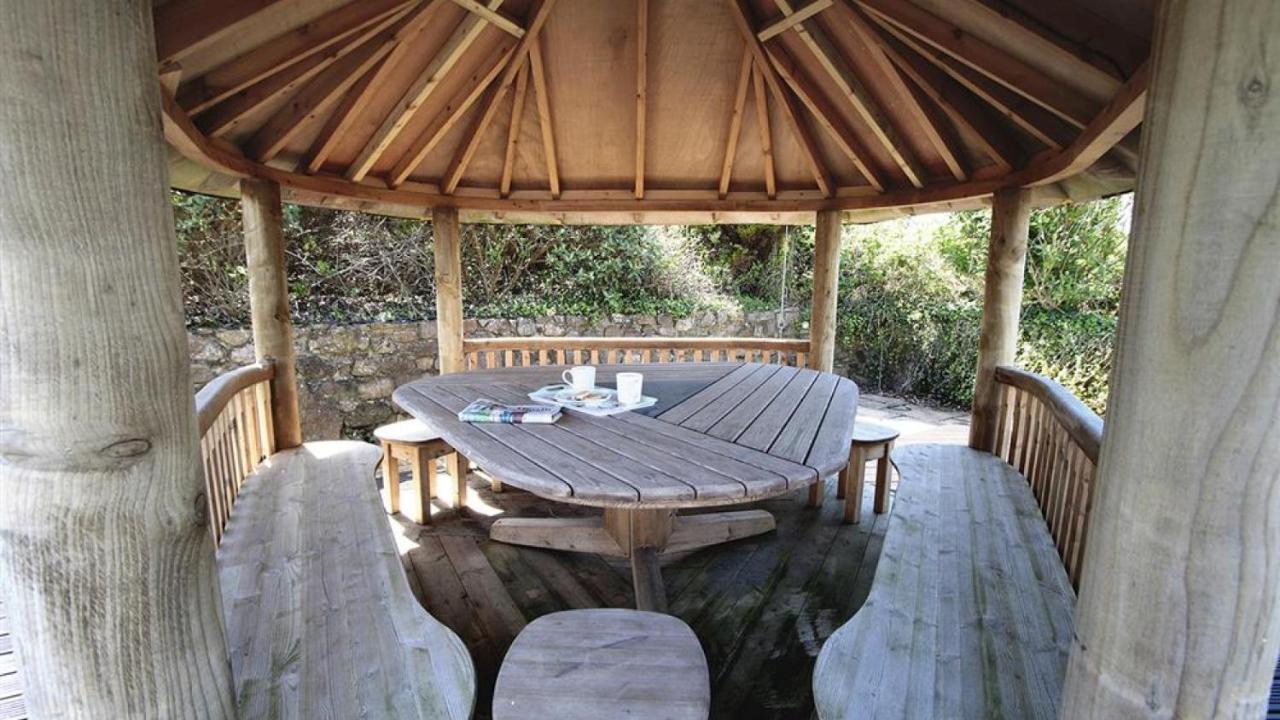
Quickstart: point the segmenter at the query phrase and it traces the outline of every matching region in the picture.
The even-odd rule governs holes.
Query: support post
[[[232,718],[236,714],[200,460],[166,169],[150,1],[9,0],[0,9],[0,96],[6,99],[0,118],[0,151],[7,171],[0,174],[0,498],[0,584],[22,673],[27,711],[33,717],[149,717]]]
[[[241,200],[249,284],[251,318],[256,359],[272,358],[275,362],[275,374],[271,383],[272,413],[277,449],[282,450],[302,445],[295,358],[294,339],[288,292],[283,232],[280,186],[274,182],[250,178],[240,181]]]
[[[433,211],[433,224],[437,321],[438,359],[440,374],[462,372],[464,368],[463,345],[463,315],[461,285],[461,252],[459,215],[456,208],[436,207]]]
[[[832,372],[834,364],[836,314],[838,294],[842,217],[842,212],[835,210],[817,211],[815,223],[815,253],[812,287],[810,327],[810,347],[809,362],[810,368],[825,372]],[[811,507],[821,506],[825,488],[825,478],[820,478],[810,487],[808,502]]]
[[[1133,228],[1120,316],[1117,353],[1086,550],[1062,718],[1263,717],[1280,643],[1280,310],[1280,89],[1280,8],[1271,0],[1171,0],[1165,3],[1156,29],[1153,84],[1147,107]]]
[[[993,447],[999,409],[999,387],[995,380],[994,371],[997,366],[1014,362],[1016,354],[1025,265],[1029,234],[1030,192],[1027,188],[1006,188],[994,192],[985,281],[985,285],[969,443],[972,448],[990,451]]]

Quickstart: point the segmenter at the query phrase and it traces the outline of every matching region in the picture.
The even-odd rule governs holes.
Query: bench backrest
[[[275,440],[271,409],[272,404],[270,383],[275,374],[274,363],[267,361],[239,368],[220,375],[201,388],[195,398],[200,434],[200,449],[206,487],[206,496],[210,529],[216,543],[220,542],[224,528],[245,478],[251,474],[260,462],[275,453]]]
[[[805,339],[738,337],[502,337],[498,338],[469,338],[464,340],[463,351],[467,370],[552,365],[743,361],[773,363],[802,367],[808,366],[809,341]]]

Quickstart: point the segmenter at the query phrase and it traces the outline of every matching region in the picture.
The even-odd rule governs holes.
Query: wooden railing
[[[270,382],[274,376],[274,365],[267,361],[234,370],[219,376],[202,388],[195,399],[201,437],[200,447],[205,479],[211,530],[216,544],[220,542],[230,512],[244,480],[263,459],[275,452],[274,428],[272,424]]]
[[[742,361],[763,362],[805,367],[808,360],[810,342],[806,339],[789,339],[738,337],[502,337],[465,339],[462,346],[467,370],[550,365]]]
[[[988,449],[1019,470],[1031,486],[1073,585],[1078,589],[1082,562],[1087,536],[1088,518],[1095,493],[1096,470],[1103,431],[1103,420],[1059,384],[1045,377],[1010,366],[996,368],[995,378],[1001,390],[994,447]]]

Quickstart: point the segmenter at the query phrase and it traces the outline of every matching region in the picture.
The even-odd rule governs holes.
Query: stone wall
[[[378,323],[342,326],[320,325],[294,328],[303,430],[306,439],[365,438],[373,428],[400,416],[389,400],[395,387],[421,376],[438,372],[435,321],[398,323]],[[614,315],[599,319],[567,316],[511,319],[469,319],[464,322],[467,337],[535,336],[744,336],[775,337],[782,319],[784,336],[803,336],[804,330],[797,321],[798,312],[793,309],[783,312],[771,311],[744,313],[738,310],[702,311],[685,318],[647,315]],[[198,389],[218,374],[254,362],[251,333],[246,329],[194,329],[189,332],[193,382]]]

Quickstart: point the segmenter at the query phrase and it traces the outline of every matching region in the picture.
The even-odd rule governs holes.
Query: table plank
[[[824,477],[843,468],[848,461],[851,439],[856,420],[857,403],[859,394],[857,386],[851,381],[841,378],[826,408],[822,422],[813,439],[805,464],[816,469],[820,475]]]
[[[782,425],[775,440],[769,448],[769,454],[802,463],[807,459],[815,437],[822,427],[828,406],[837,387],[839,378],[835,375],[823,373],[819,376],[806,392],[787,422]]]
[[[755,367],[754,371],[728,390],[695,412],[684,420],[677,424],[704,433],[752,396],[773,376],[778,374],[784,369],[795,370],[787,366],[775,365],[760,365]]]
[[[756,418],[799,373],[799,368],[784,365],[764,383],[706,431],[708,435],[733,442],[737,440],[747,428]]]
[[[792,418],[797,407],[803,400],[809,389],[820,376],[819,372],[802,368],[783,389],[750,423],[747,428],[734,443],[766,452],[772,446],[784,427]]]
[[[658,417],[665,422],[679,424],[701,409],[711,403],[757,371],[759,366],[755,364],[739,364],[737,367],[699,392],[693,395],[680,404]]]

